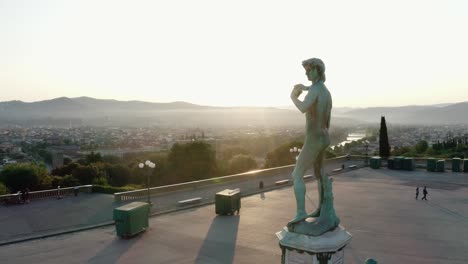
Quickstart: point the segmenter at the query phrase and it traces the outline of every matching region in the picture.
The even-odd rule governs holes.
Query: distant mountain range
[[[379,122],[381,116],[385,116],[387,121],[388,122],[396,124],[468,124],[468,102],[461,102],[461,103],[418,106],[385,107],[374,107],[358,109],[355,109],[338,114],[336,116],[352,118],[362,121],[371,122]]]
[[[224,127],[253,125],[260,126],[295,126],[304,124],[304,116],[293,107],[282,108],[266,107],[218,107],[197,105],[185,102],[159,103],[154,103],[139,101],[128,101],[106,100],[83,97],[73,98],[61,97],[56,99],[28,103],[20,101],[10,101],[0,102],[0,122],[4,125],[48,125],[67,126],[71,125],[122,126],[142,126],[153,125],[186,126],[226,126]],[[468,101],[464,103],[421,106],[355,108],[334,108],[332,115],[332,124],[347,125],[365,122],[376,123],[380,122],[380,116],[385,115],[388,123],[417,124],[451,124],[468,123]]]
[[[224,107],[204,106],[183,102],[161,103],[154,103],[138,101],[128,101],[106,100],[83,97],[73,98],[61,97],[56,99],[27,103],[20,101],[14,101],[0,102],[0,125],[61,126],[62,127],[82,125],[97,126],[151,126],[155,125],[188,127],[199,126],[232,127],[247,126],[251,125],[268,127],[285,126],[303,126],[304,118],[298,111],[287,110],[270,107]],[[355,120],[338,117],[334,121],[343,124],[353,124]]]

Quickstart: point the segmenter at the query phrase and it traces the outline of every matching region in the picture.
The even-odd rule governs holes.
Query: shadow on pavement
[[[221,216],[217,215],[213,220],[206,237],[199,251],[195,261],[196,264],[220,263],[227,264],[233,263],[233,259],[235,254],[236,241],[237,237],[240,215],[226,216]]]
[[[102,250],[93,257],[88,260],[87,263],[116,263],[121,256],[123,255],[146,234],[143,232],[131,238],[123,239],[117,236]]]

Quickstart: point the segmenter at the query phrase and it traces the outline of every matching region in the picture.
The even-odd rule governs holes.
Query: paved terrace
[[[215,216],[213,204],[161,215],[150,218],[150,229],[144,233],[131,239],[125,240],[116,237],[114,227],[110,226],[0,247],[0,263],[198,263],[202,264],[217,263],[280,263],[280,250],[275,235],[295,213],[293,191],[290,186],[243,198],[240,216]],[[345,250],[345,264],[362,263],[368,257],[374,257],[381,263],[422,263],[426,264],[445,263],[457,264],[468,263],[468,174],[447,172],[443,173],[430,173],[422,170],[408,171],[362,168],[336,175],[334,179],[335,206],[342,223],[354,237]],[[308,182],[308,209],[312,211],[317,203],[316,183]],[[415,186],[428,186],[428,201],[414,200]]]
[[[125,202],[115,203],[113,195],[92,193],[91,194],[81,193],[76,197],[68,196],[60,200],[52,197],[44,200],[33,200],[30,204],[6,206],[0,205],[0,245],[14,241],[18,241],[31,238],[38,237],[100,225],[113,223],[112,216],[113,208],[125,204]],[[282,168],[269,170],[265,172],[249,174],[248,177],[238,177],[243,179],[226,182],[221,179],[219,183],[201,187],[192,187],[151,197],[153,205],[152,210],[154,214],[181,209],[177,201],[198,197],[202,197],[202,203],[212,203],[216,193],[227,188],[241,188],[243,194],[257,192],[260,179],[264,182],[265,189],[277,188],[274,183],[279,180],[290,179],[293,166],[287,166]],[[327,161],[326,171],[330,172],[343,164],[347,166],[353,164],[363,167],[363,160],[355,160],[339,159]],[[142,201],[147,201],[145,196]],[[259,174],[264,175],[259,178]]]

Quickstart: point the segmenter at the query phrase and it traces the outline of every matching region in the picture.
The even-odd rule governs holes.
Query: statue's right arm
[[[295,97],[291,97],[292,100],[296,107],[303,113],[304,113],[309,110],[315,102],[317,100],[318,94],[316,90],[311,88],[308,92],[304,99],[304,101],[300,101],[299,99]]]

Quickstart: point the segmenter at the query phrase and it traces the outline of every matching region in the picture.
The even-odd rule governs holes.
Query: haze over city
[[[465,1],[355,1],[351,2],[295,1],[291,2],[251,1],[238,1],[231,3],[220,3],[216,1],[183,1],[171,2],[135,1],[0,1],[0,58],[0,86],[2,90],[0,101],[20,100],[30,102],[62,97],[88,96],[101,99],[138,100],[153,102],[183,101],[202,105],[225,106],[290,106],[289,93],[295,83],[307,83],[300,61],[313,57],[322,58],[326,65],[327,85],[333,95],[334,106],[343,107],[422,105],[468,101],[468,37],[464,33],[468,20],[466,12],[468,5]]]

